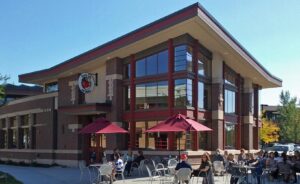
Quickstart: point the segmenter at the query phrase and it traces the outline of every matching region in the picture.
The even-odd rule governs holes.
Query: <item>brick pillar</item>
[[[34,114],[29,114],[29,135],[30,143],[29,148],[31,149],[35,149],[35,145],[36,147],[35,142],[36,135],[35,132],[35,127],[33,126],[34,124]]]
[[[241,123],[243,122],[241,121],[242,115],[242,83],[241,79],[242,80],[240,75],[238,75],[236,80],[237,90],[238,90],[236,94],[237,95],[236,100],[237,98],[237,107],[236,111],[237,115],[237,124],[236,129],[237,127],[236,136],[236,149],[241,149],[241,145],[242,127]]]
[[[136,70],[135,64],[136,66],[135,60],[135,56],[133,55],[131,55],[130,68],[130,115],[131,113],[130,122],[130,146],[133,150],[135,148],[136,136],[136,124],[134,115],[135,111],[135,100],[136,96],[135,87],[135,68]]]
[[[110,102],[111,102],[111,107],[114,111],[111,111],[109,115],[110,119],[109,120],[113,122],[118,122],[118,126],[122,126],[123,101],[123,88],[122,84],[123,74],[123,64],[121,59],[119,58],[112,58],[114,59],[107,60],[106,63],[106,100]],[[107,135],[108,139],[111,140],[110,144],[107,144],[108,148],[111,149],[117,147],[120,149],[126,149],[127,147],[127,142],[125,136],[127,135],[123,134],[122,135],[110,134],[112,135]]]
[[[242,96],[243,96],[243,126],[242,130],[243,134],[242,139],[242,147],[249,150],[253,149],[253,122],[253,104],[254,106],[252,99],[253,101],[253,91],[252,82],[248,79],[246,78],[244,82],[244,92]]]
[[[193,114],[196,122],[197,120],[198,122],[198,50],[199,44],[197,40],[194,40],[193,49],[193,72],[195,75],[194,79],[193,80],[193,103],[194,109],[195,107]],[[197,151],[199,148],[199,139],[198,132],[192,132],[192,149],[193,151]]]
[[[208,143],[211,143],[208,145],[208,149],[214,150],[218,148],[223,149],[224,149],[224,115],[223,104],[224,100],[223,95],[223,60],[221,56],[217,53],[213,53],[212,66],[212,122],[211,127],[213,130],[212,132],[208,133]]]
[[[169,116],[172,116],[174,113],[174,81],[173,77],[174,69],[174,48],[173,41],[171,38],[168,42],[168,102]],[[168,133],[168,150],[176,150],[177,146],[177,144],[174,144],[176,139],[175,133]]]
[[[260,129],[259,124],[259,87],[256,85],[255,84],[253,93],[254,97],[254,111],[253,113],[255,121],[254,124],[255,126],[253,128],[253,148],[255,149],[259,149],[259,127]]]
[[[16,132],[17,130],[17,138],[16,136],[17,144],[17,148],[20,149],[23,147],[23,132],[21,128],[21,116],[16,116],[17,127]]]

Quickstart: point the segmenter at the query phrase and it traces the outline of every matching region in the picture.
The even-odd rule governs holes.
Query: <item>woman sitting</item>
[[[209,157],[208,153],[204,153],[201,158],[201,164],[199,168],[199,169],[193,171],[192,175],[195,176],[205,177],[204,178],[202,184],[214,184],[214,180],[212,170],[212,164]]]
[[[238,181],[239,177],[241,174],[240,170],[236,167],[234,167],[238,164],[234,159],[234,155],[231,153],[230,153],[227,158],[228,162],[227,172],[231,174],[230,183],[231,184],[236,184]]]
[[[116,180],[116,177],[115,177],[117,174],[122,172],[123,168],[123,160],[121,159],[119,154],[115,154],[114,166],[113,168],[112,175],[112,179],[115,180]]]

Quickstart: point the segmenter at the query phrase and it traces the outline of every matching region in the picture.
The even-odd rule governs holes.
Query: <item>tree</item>
[[[291,98],[289,91],[282,91],[280,95],[280,100],[281,106],[279,110],[280,112],[279,120],[280,132],[280,137],[281,141],[286,142],[292,142],[296,143],[300,142],[300,136],[298,135],[300,131],[300,109],[297,108],[297,98],[295,97]]]
[[[8,78],[5,74],[4,76],[0,74],[0,99],[1,99],[4,97],[5,93],[5,92],[3,84],[4,83],[8,80]]]
[[[279,139],[279,133],[280,129],[278,125],[275,123],[266,119],[267,118],[263,118],[262,121],[262,128],[260,130],[260,138],[264,145],[265,144],[271,143],[273,142],[277,142]]]

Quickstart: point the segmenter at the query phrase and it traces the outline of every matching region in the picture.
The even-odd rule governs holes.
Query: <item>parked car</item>
[[[262,148],[262,150],[267,151],[267,152],[272,151],[272,147],[276,145],[279,145],[279,143],[267,143],[269,144],[265,144]]]
[[[274,145],[270,151],[276,151],[280,154],[283,154],[281,153],[286,152],[287,155],[294,155],[294,145],[290,144],[276,144],[278,145]]]

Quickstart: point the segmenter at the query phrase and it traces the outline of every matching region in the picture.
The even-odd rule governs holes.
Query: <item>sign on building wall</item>
[[[78,83],[79,89],[82,91],[80,92],[86,93],[90,93],[93,89],[95,85],[95,78],[94,74],[87,73],[84,73],[80,74],[80,75],[78,79]]]

